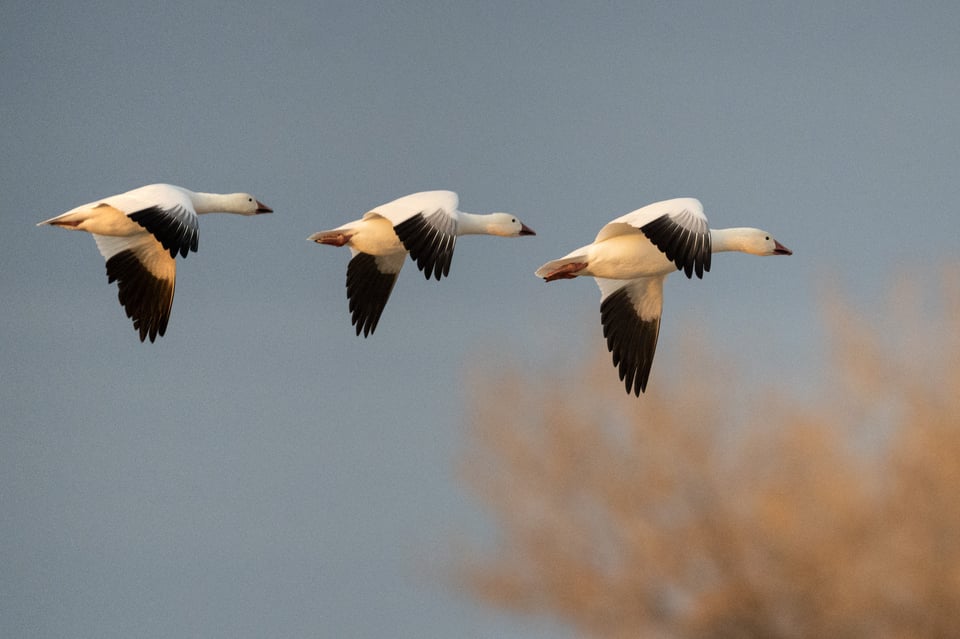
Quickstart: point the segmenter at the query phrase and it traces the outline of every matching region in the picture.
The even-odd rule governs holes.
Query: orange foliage
[[[722,390],[737,382],[726,371],[721,379],[703,378],[680,389],[661,379],[657,389],[636,401],[611,382],[606,355],[574,381],[583,392],[569,393],[573,380],[513,372],[482,378],[472,399],[470,438],[463,474],[492,514],[498,535],[492,551],[478,553],[459,568],[463,585],[483,601],[512,610],[553,615],[590,637],[786,637],[944,637],[957,635],[960,618],[960,279],[948,276],[937,309],[926,309],[909,281],[900,286],[889,311],[869,319],[835,302],[828,307],[832,362],[822,375],[825,386],[819,404],[801,406],[781,390],[736,406]]]

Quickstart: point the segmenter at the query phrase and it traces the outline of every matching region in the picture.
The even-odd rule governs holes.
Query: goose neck
[[[745,252],[745,248],[746,228],[735,228],[710,229],[712,250],[713,253],[734,251]]]
[[[198,214],[202,214],[216,212],[239,212],[237,201],[237,194],[227,194],[196,192],[191,192],[190,197],[195,210]]]
[[[458,235],[479,234],[488,234],[489,215],[468,213],[464,212],[458,212]]]

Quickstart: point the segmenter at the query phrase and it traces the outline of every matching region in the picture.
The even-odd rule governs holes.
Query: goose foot
[[[571,262],[560,267],[544,276],[544,280],[548,282],[560,279],[572,279],[577,277],[578,272],[587,267],[587,263],[583,262]]]

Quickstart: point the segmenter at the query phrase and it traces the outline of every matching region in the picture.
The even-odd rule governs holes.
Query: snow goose
[[[85,204],[38,224],[90,232],[106,262],[108,282],[118,281],[119,300],[144,342],[148,336],[153,343],[158,335],[164,335],[170,314],[174,295],[176,271],[174,258],[178,253],[184,257],[198,248],[198,214],[220,212],[248,215],[273,212],[269,208],[247,193],[220,194],[195,192],[169,184],[152,184]]]
[[[536,234],[532,230],[509,213],[472,214],[457,210],[459,195],[450,191],[428,191],[408,195],[374,208],[361,218],[331,230],[314,233],[308,239],[320,244],[350,247],[352,256],[347,268],[346,285],[349,309],[358,337],[362,332],[365,338],[374,331],[408,253],[428,280],[433,276],[438,280],[448,274],[457,237],[470,234],[482,234],[509,237]]]
[[[792,255],[792,251],[783,246],[767,232],[753,228],[709,229],[700,201],[692,198],[678,198],[651,204],[615,219],[601,229],[594,242],[540,267],[535,274],[549,281],[585,276],[593,276],[601,289],[601,321],[608,348],[628,393],[645,391],[656,347],[661,318],[663,281],[667,275],[680,269],[691,279],[694,271],[699,279],[710,269],[712,252],[736,251],[757,255]]]

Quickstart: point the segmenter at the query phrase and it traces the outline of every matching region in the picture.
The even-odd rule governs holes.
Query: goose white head
[[[516,216],[506,213],[492,213],[483,217],[486,217],[485,231],[487,234],[506,237],[511,237],[527,235],[537,235],[534,231],[519,220]]]
[[[273,209],[259,201],[252,195],[245,193],[232,194],[236,197],[240,208],[239,213],[246,216],[267,213],[272,213]]]
[[[259,201],[252,195],[248,193],[214,194],[208,193],[192,193],[190,196],[197,213],[225,212],[248,216],[266,213],[272,213],[273,209]]]
[[[750,253],[763,256],[776,255],[792,255],[792,251],[778,242],[770,233],[759,229],[753,229],[754,233],[751,234],[749,241]]]
[[[711,229],[711,235],[713,246],[713,252],[736,251],[760,256],[781,255],[792,255],[792,251],[778,242],[770,233],[760,229],[752,228],[732,228],[728,229]]]

